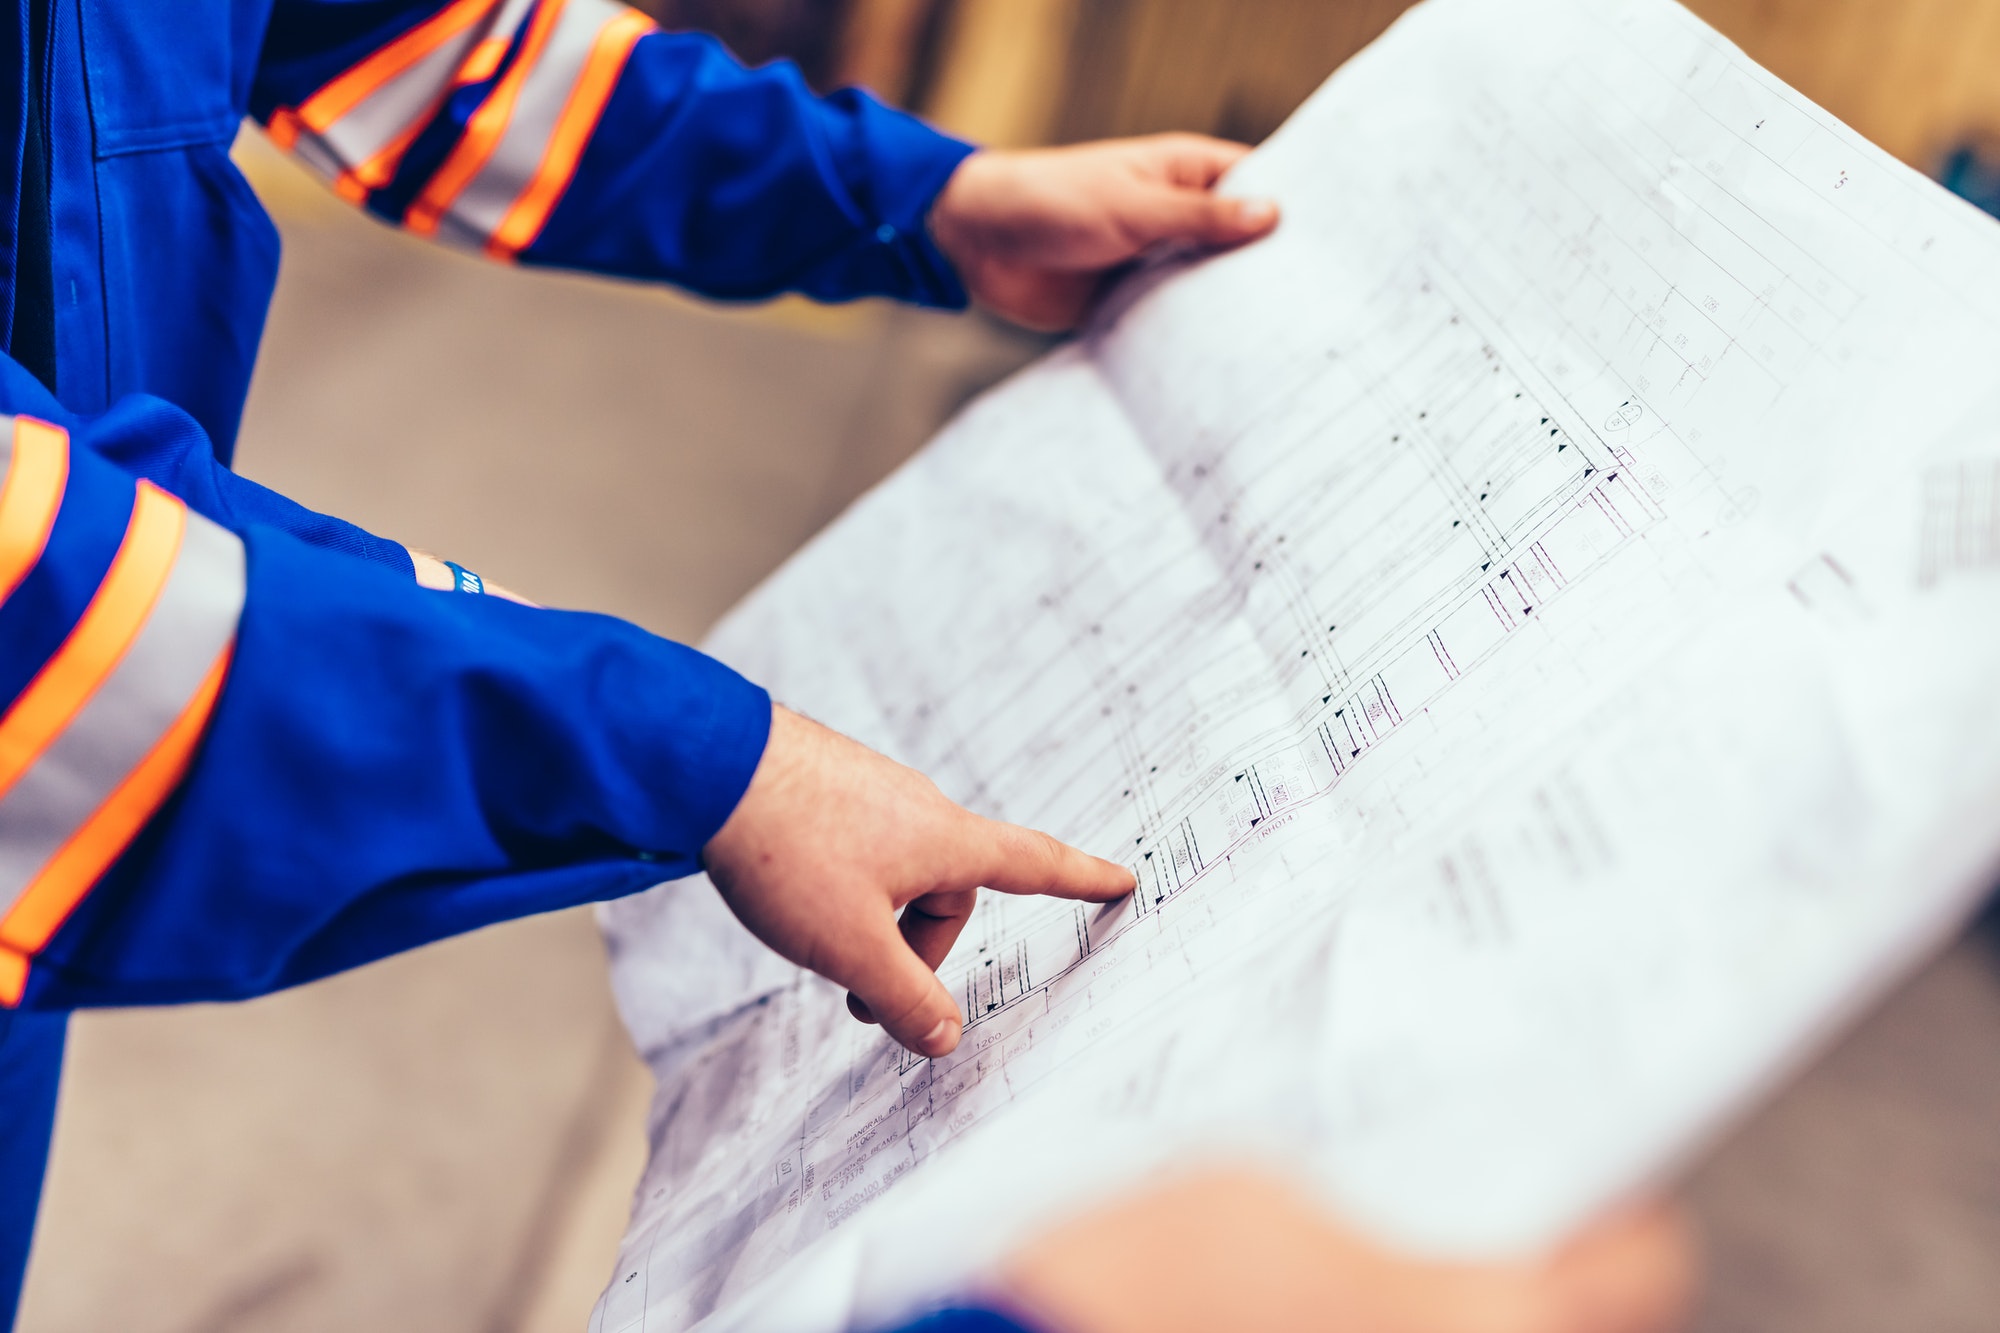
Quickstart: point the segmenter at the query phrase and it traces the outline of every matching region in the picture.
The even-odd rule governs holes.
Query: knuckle
[[[921,921],[947,922],[963,920],[969,916],[976,902],[977,888],[939,889],[911,902],[904,910],[904,917]]]
[[[1020,869],[1037,877],[1048,878],[1056,872],[1061,862],[1062,844],[1046,833],[1033,829],[1017,828],[1013,843],[1013,855]]]

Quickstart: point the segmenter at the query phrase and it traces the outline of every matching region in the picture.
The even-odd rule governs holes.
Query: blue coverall
[[[8,355],[0,365],[0,1108],[0,1325],[10,1323],[33,1227],[70,1008],[250,997],[499,920],[619,895],[689,872],[744,790],[768,737],[768,696],[716,662],[612,619],[419,589],[405,548],[294,504],[227,470],[278,261],[278,236],[228,155],[246,113],[382,220],[508,261],[670,281],[718,297],[883,295],[948,307],[966,298],[923,226],[931,202],[969,148],[855,92],[816,99],[787,64],[746,71],[704,36],[663,32],[611,0],[20,0],[5,44],[0,275]]]

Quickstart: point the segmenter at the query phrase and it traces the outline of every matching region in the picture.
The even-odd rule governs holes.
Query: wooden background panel
[[[791,54],[817,85],[859,82],[894,100],[912,101],[949,128],[985,142],[1014,145],[1176,129],[1202,130],[1253,143],[1266,135],[1337,66],[1383,31],[1411,0],[635,0],[671,26],[708,27],[753,61]],[[2000,138],[2000,0],[1688,0],[1692,8],[1775,72],[1892,152],[1922,169],[1934,171],[1947,151],[1968,139]]]
[[[1691,0],[1691,7],[1779,75],[1888,150],[1921,169],[1932,170],[1955,143],[2000,132],[2000,0]]]
[[[1375,38],[1409,5],[1406,0],[1122,0],[1087,0],[1076,32],[1069,98],[1058,119],[1059,133],[1065,140],[1170,129],[1199,129],[1252,143],[1265,136],[1338,65]]]
[[[1081,59],[1075,43],[1087,9],[1116,0],[955,0],[941,7],[933,23],[937,68],[933,77],[912,80],[931,83],[931,93],[920,104],[923,111],[946,128],[977,142],[1005,147],[1025,146],[1074,137],[1062,134],[1057,118],[1072,85],[1099,79],[1123,85],[1133,74],[1132,52],[1115,48],[1089,60]]]
[[[944,0],[945,23],[961,35],[944,49],[938,110],[947,122],[973,133],[991,125],[1014,143],[1044,137],[1063,141],[1166,129],[1195,129],[1253,142],[1266,134],[1338,65],[1386,28],[1408,6],[1405,0]],[[1900,157],[1927,171],[1956,142],[2000,133],[2000,0],[1691,0],[1696,11],[1782,77]],[[1039,52],[1033,88],[1020,71],[1023,49]]]

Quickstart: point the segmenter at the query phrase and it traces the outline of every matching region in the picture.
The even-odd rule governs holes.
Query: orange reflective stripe
[[[27,958],[23,955],[0,945],[0,1007],[13,1008],[19,1005],[24,995],[29,968]]]
[[[371,188],[363,183],[354,170],[341,173],[333,182],[331,188],[334,194],[343,201],[357,206],[364,203]]]
[[[539,60],[564,6],[564,0],[542,0],[524,37],[516,61],[499,80],[471,118],[462,139],[409,210],[404,225],[415,234],[434,235],[445,212],[492,157],[511,120],[522,85]]]
[[[266,126],[266,135],[273,145],[284,151],[290,151],[296,144],[302,128],[296,112],[286,108],[281,108],[273,112]]]
[[[27,416],[14,418],[12,458],[0,496],[0,604],[10,597],[41,557],[58,514],[66,486],[69,460],[67,432]]]
[[[28,956],[42,950],[94,884],[130,844],[182,780],[215,706],[231,661],[233,645],[220,652],[197,691],[161,739],[26,887],[0,924],[0,957],[9,951]],[[26,967],[24,958],[21,968],[24,984]]]
[[[387,83],[481,19],[487,17],[501,0],[460,0],[377,51],[309,97],[297,110],[296,116],[303,127],[321,133]],[[272,118],[274,140],[279,117]]]
[[[466,60],[456,76],[456,86],[463,86],[482,81],[492,76],[498,69],[512,40],[505,33],[482,40]]]
[[[0,796],[4,796],[92,697],[138,635],[174,565],[187,522],[182,502],[142,480],[123,541],[97,592],[66,640],[0,719]]]
[[[502,220],[488,244],[488,252],[496,258],[509,258],[534,240],[573,177],[581,157],[636,43],[655,26],[644,13],[628,11],[607,21],[596,38],[589,57],[568,98],[533,178]]]

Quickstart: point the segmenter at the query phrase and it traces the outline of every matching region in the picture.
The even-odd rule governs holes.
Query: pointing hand
[[[763,758],[737,809],[703,851],[704,865],[731,910],[758,938],[781,955],[850,989],[850,1006],[863,1021],[879,1021],[902,1045],[929,1057],[955,1049],[962,1029],[958,1007],[934,973],[971,915],[979,888],[1107,903],[1136,887],[1128,869],[1077,851],[1045,834],[982,818],[949,801],[927,778],[787,709],[774,706],[771,735]]]

